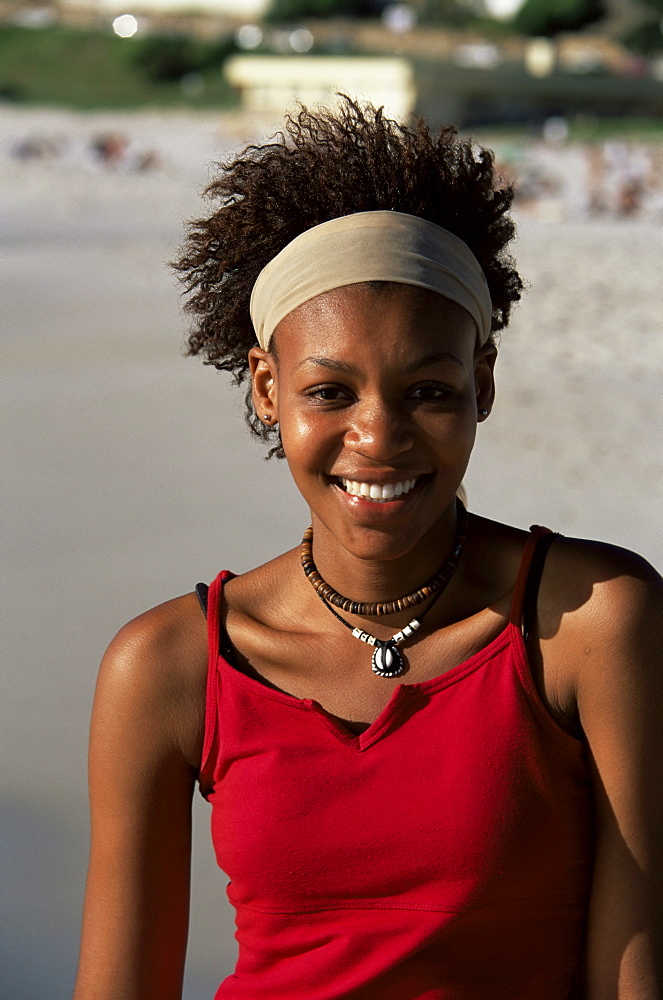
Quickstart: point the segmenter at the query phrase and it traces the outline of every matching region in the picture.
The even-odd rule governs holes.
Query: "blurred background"
[[[3,788],[2,996],[12,1000],[67,998],[73,986],[87,854],[86,741],[97,664],[105,646],[124,621],[227,567],[240,572],[299,542],[308,517],[282,462],[267,462],[244,428],[241,395],[222,375],[181,354],[187,325],[169,267],[186,221],[204,210],[200,196],[216,162],[273,133],[295,101],[329,103],[339,90],[375,102],[400,119],[423,113],[434,126],[450,121],[495,151],[500,171],[516,183],[517,259],[529,289],[502,341],[496,409],[481,430],[466,482],[473,510],[526,527],[533,522],[635,548],[661,568],[660,516],[661,347],[659,234],[663,213],[663,52],[661,0],[282,0],[63,0],[42,4],[3,0],[0,16],[0,171],[4,214],[0,234],[6,476],[4,531],[5,778]],[[210,1000],[234,959],[232,920],[208,841],[208,809],[196,801],[191,943],[185,990],[186,1000]]]

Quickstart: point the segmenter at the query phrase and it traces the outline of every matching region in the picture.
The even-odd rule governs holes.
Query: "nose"
[[[388,462],[410,450],[414,443],[414,435],[411,420],[398,407],[390,405],[386,400],[369,402],[363,406],[354,408],[352,423],[345,434],[345,444],[348,449],[374,462]]]

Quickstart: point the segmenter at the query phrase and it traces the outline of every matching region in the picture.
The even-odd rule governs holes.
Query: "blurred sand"
[[[86,855],[85,742],[97,662],[114,631],[133,614],[212,577],[223,565],[241,571],[298,541],[307,516],[282,463],[266,463],[244,429],[239,395],[223,377],[180,354],[185,323],[178,311],[178,290],[165,265],[181,236],[181,220],[197,214],[208,162],[264,131],[264,123],[224,117],[158,113],[87,115],[56,111],[3,109],[0,166],[4,204],[1,240],[6,404],[6,593],[9,677],[4,690],[8,755],[4,810],[12,859],[5,905],[5,995],[15,1000],[65,998],[73,980]],[[572,198],[554,212],[555,222],[523,216],[515,253],[531,288],[504,337],[499,367],[497,409],[482,429],[467,481],[472,509],[525,527],[536,520],[566,533],[601,538],[636,549],[660,567],[663,555],[660,531],[661,324],[658,205],[629,220],[575,218]],[[233,963],[232,925],[223,903],[225,879],[216,874],[207,835],[207,807],[198,804],[191,950],[186,995],[189,1000],[208,1000]],[[153,149],[159,166],[146,172],[100,166],[89,155],[90,136],[119,131],[131,139],[132,164]],[[13,155],[19,142],[37,134],[63,139],[57,156],[20,161]],[[577,150],[557,154],[562,176]],[[270,514],[265,516],[261,500],[270,493]]]

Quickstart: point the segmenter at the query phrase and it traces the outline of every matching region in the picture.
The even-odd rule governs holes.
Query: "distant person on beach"
[[[640,556],[606,544],[562,537],[541,526],[525,531],[468,512],[459,492],[478,429],[493,408],[497,340],[523,287],[507,248],[514,235],[511,188],[495,176],[492,156],[447,128],[434,135],[422,121],[408,128],[345,98],[338,111],[300,112],[270,144],[250,147],[221,169],[209,189],[210,214],[192,224],[176,267],[185,283],[193,326],[188,347],[246,387],[248,425],[287,465],[311,513],[300,544],[241,576],[224,569],[211,583],[139,616],[120,631],[103,658],[95,699],[90,750],[92,842],[76,1000],[181,1000],[187,935],[192,798],[197,784],[212,807],[212,838],[237,919],[238,963],[216,992],[216,1000],[652,1000],[661,997],[663,790],[661,631],[661,578]],[[256,481],[264,513],[251,530],[267,533],[270,493]],[[221,522],[199,526],[217,539],[238,528]],[[231,468],[219,470],[219,489],[236,488]],[[209,461],[214,463],[215,422],[209,414]]]

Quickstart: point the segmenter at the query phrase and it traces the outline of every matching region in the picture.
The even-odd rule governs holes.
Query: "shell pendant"
[[[388,678],[400,676],[404,670],[404,664],[403,659],[396,645],[393,641],[388,641],[384,642],[376,642],[372,657],[372,671],[379,676]]]

